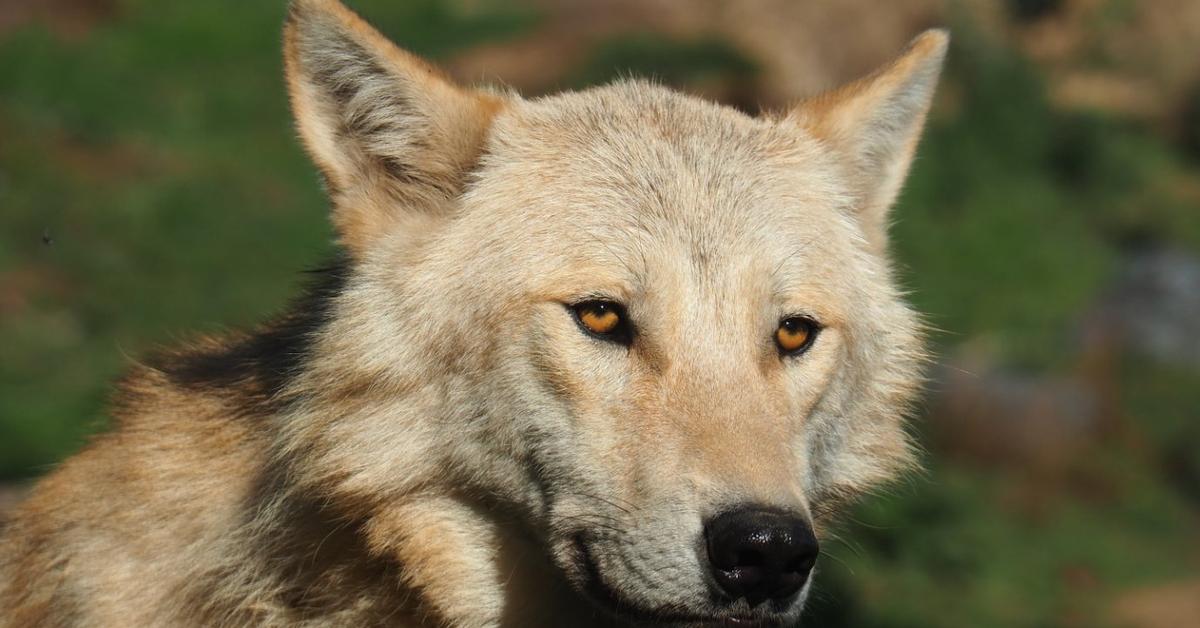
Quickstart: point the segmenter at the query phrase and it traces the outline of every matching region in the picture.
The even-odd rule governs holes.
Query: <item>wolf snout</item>
[[[733,600],[744,598],[751,607],[767,601],[783,601],[795,595],[805,584],[818,556],[818,543],[809,524],[802,518],[791,514],[751,507],[734,510],[715,517],[705,527],[708,560],[712,574],[721,592]]]

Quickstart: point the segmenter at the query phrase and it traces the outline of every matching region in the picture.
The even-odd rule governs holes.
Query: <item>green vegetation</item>
[[[1176,185],[1196,175],[1195,165],[1145,129],[1097,115],[1053,111],[1034,69],[1005,51],[969,43],[957,49],[947,74],[953,104],[934,118],[895,218],[894,238],[901,265],[918,308],[927,313],[942,353],[965,341],[982,339],[1004,364],[1051,376],[1069,371],[1079,359],[1075,328],[1113,274],[1122,242],[1141,239],[1200,252],[1200,211],[1176,193]],[[1194,575],[1198,556],[1183,550],[1195,544],[1200,468],[1200,433],[1194,424],[1200,407],[1200,372],[1136,361],[1122,366],[1110,384],[1119,385],[1125,434],[1087,449],[1087,468],[1062,483],[1018,467],[998,472],[926,455],[926,474],[862,505],[833,548],[810,625],[846,628],[1108,626],[1105,608],[1122,589]]]
[[[250,325],[279,308],[296,289],[302,269],[319,264],[329,251],[330,234],[318,178],[294,138],[282,80],[278,33],[283,20],[283,3],[208,2],[159,4],[135,3],[80,42],[66,42],[35,25],[0,37],[0,291],[0,345],[0,477],[32,476],[77,448],[104,423],[103,406],[112,382],[140,353],[188,334]],[[400,2],[356,2],[379,26],[420,53],[436,57],[469,45],[514,36],[536,22],[533,13],[498,9],[462,16],[431,0]]]
[[[292,136],[277,48],[282,3],[242,2],[160,3],[130,0],[117,16],[79,40],[64,40],[35,25],[0,35],[0,457],[0,478],[31,478],[76,449],[105,422],[103,406],[112,382],[140,353],[189,333],[250,325],[280,307],[300,281],[300,269],[318,264],[331,248],[318,178]],[[1120,242],[1144,238],[1200,252],[1200,208],[1179,187],[1197,174],[1197,161],[1146,129],[1101,115],[1060,112],[1051,107],[1036,69],[999,45],[959,37],[942,99],[896,216],[894,235],[903,278],[934,328],[940,352],[969,341],[985,341],[1003,365],[1049,376],[1069,372],[1077,358],[1071,331],[1120,263]],[[1109,599],[1124,588],[1194,574],[1200,452],[1200,372],[1132,361],[1119,369],[1124,434],[1093,445],[1079,478],[1047,483],[1016,468],[998,471],[928,454],[928,472],[862,504],[830,548],[809,625],[837,628],[1098,626]],[[756,66],[721,41],[674,42],[641,33],[602,43],[565,84],[591,84],[626,70],[682,85],[745,84]],[[397,2],[359,0],[354,3],[386,32],[416,51],[436,58],[478,43],[522,36],[538,23],[537,14],[483,1],[469,15],[432,0]],[[1196,150],[1199,105],[1193,107],[1184,146]]]

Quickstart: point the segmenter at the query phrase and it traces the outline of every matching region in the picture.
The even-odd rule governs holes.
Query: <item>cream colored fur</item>
[[[758,503],[826,521],[844,500],[891,478],[913,461],[902,420],[920,379],[920,324],[895,285],[886,245],[886,215],[907,172],[946,48],[945,33],[922,34],[899,59],[863,80],[800,104],[786,114],[756,118],[640,80],[536,99],[457,87],[426,63],[398,49],[335,0],[297,0],[285,31],[287,78],[300,135],[328,183],[338,235],[350,258],[348,276],[298,371],[256,411],[237,388],[187,388],[159,369],[141,369],[130,377],[116,428],[48,477],[5,529],[0,557],[0,614],[13,626],[243,625],[570,626],[631,624],[588,600],[577,544],[586,543],[601,578],[625,599],[678,624],[714,625],[730,612],[710,602],[700,541],[704,519],[739,503]],[[598,295],[624,304],[638,332],[629,349],[584,335],[566,306]],[[781,358],[771,339],[781,317],[812,316],[825,328],[807,354]],[[804,594],[790,607],[763,619],[790,624],[801,612]]]

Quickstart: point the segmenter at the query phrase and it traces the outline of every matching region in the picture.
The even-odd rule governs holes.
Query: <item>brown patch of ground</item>
[[[448,63],[465,80],[499,80],[531,94],[553,90],[599,41],[630,32],[652,32],[667,38],[715,37],[727,41],[761,66],[751,96],[766,108],[777,108],[867,72],[899,52],[906,42],[926,27],[970,22],[972,31],[959,33],[963,37],[984,36],[1019,47],[1046,72],[1051,99],[1061,107],[1102,111],[1165,122],[1177,115],[1200,76],[1200,3],[1193,0],[1115,3],[1098,0],[1062,0],[1055,9],[1028,21],[1014,18],[1002,3],[971,0],[950,4],[944,0],[897,0],[885,3],[868,0],[738,0],[531,0],[546,17],[543,27],[526,37],[465,52]]]
[[[34,22],[44,23],[57,34],[70,38],[76,38],[84,36],[98,23],[113,16],[116,12],[117,4],[116,0],[0,0],[0,34]]]
[[[120,185],[134,179],[140,179],[163,172],[177,173],[186,168],[186,164],[173,153],[140,140],[123,138],[119,141],[98,142],[85,140],[61,128],[38,129],[36,133],[30,132],[16,120],[6,117],[7,112],[0,106],[0,135],[20,149],[45,151],[47,160],[58,165],[74,179],[92,185]]]
[[[1196,579],[1134,590],[1119,596],[1113,606],[1113,618],[1116,625],[1126,628],[1183,628],[1200,624],[1200,579]]]
[[[822,0],[808,3],[788,0],[742,0],[736,3],[705,0],[536,0],[546,19],[541,29],[527,37],[466,52],[448,63],[455,74],[469,80],[500,80],[523,91],[535,93],[551,89],[602,40],[622,34],[652,32],[664,37],[684,40],[713,37],[726,40],[760,65],[754,96],[766,108],[778,108],[862,74],[900,52],[906,42],[926,27],[941,24],[940,0],[897,0],[885,3],[862,0]]]
[[[1112,3],[1099,0],[1064,0],[1060,9],[1034,22],[1013,29],[1016,43],[1049,73],[1051,98],[1060,106],[1113,112],[1137,117],[1163,119],[1177,111],[1200,76],[1200,4],[1192,0],[1158,0],[1151,2]]]
[[[35,295],[50,295],[60,299],[69,293],[70,287],[68,280],[50,267],[31,264],[14,268],[0,273],[0,321],[23,312],[29,307]],[[42,237],[50,237],[49,233]]]
[[[119,142],[95,143],[85,142],[65,134],[57,134],[45,139],[47,148],[53,152],[55,161],[84,182],[99,185],[138,179],[166,171],[178,172],[184,165],[172,154],[141,142],[124,140]]]

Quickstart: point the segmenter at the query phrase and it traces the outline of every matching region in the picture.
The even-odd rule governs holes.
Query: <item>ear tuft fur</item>
[[[909,168],[937,83],[949,43],[948,32],[933,28],[913,40],[899,57],[868,76],[803,102],[789,116],[827,144],[844,164],[851,181],[851,193],[867,237],[878,250],[886,247],[887,213],[895,201]]]
[[[425,61],[398,48],[337,0],[296,0],[291,4],[284,34],[285,64],[290,97],[299,134],[324,177],[335,205],[334,220],[343,241],[354,252],[409,211],[434,215],[460,192],[466,173],[476,163],[493,116],[503,103],[498,97],[460,88]]]

